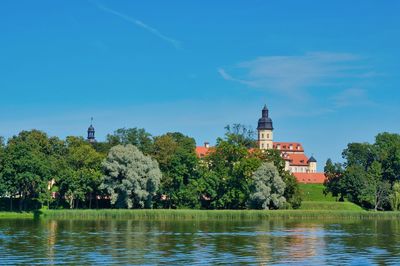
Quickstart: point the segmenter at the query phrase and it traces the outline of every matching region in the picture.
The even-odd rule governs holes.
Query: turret
[[[271,118],[269,118],[269,111],[266,104],[262,110],[262,116],[258,121],[258,128],[257,126],[258,134],[258,138],[259,148],[263,150],[270,149],[274,148],[273,147],[273,123]]]
[[[309,172],[311,173],[315,173],[317,170],[317,162],[316,160],[312,155],[307,162],[309,166]]]
[[[87,134],[87,138],[88,142],[92,143],[96,142],[95,135],[95,128],[93,126],[93,118],[91,118],[91,124],[88,129]]]

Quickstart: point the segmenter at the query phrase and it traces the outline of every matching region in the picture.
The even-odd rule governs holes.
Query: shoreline
[[[111,209],[101,209],[97,210],[93,209],[91,210],[44,210],[32,212],[0,212],[0,220],[5,219],[46,219],[69,220],[124,220],[128,219],[137,220],[155,220],[159,221],[168,220],[251,220],[274,219],[353,219],[400,219],[400,212],[378,212],[362,210],[363,211],[341,210],[337,211],[331,210],[187,210],[181,209],[177,210],[161,209],[144,210],[136,209],[123,210]]]

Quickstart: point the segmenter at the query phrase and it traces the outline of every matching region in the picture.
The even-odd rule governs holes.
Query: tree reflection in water
[[[80,264],[96,263],[149,264],[200,264],[226,262],[261,263],[293,263],[314,265],[343,263],[372,264],[396,263],[396,257],[399,253],[400,223],[395,220],[315,220],[311,221],[299,220],[271,219],[273,220],[241,221],[147,221],[125,220],[42,220],[38,221],[28,220],[0,220],[0,264],[36,263],[57,264],[63,263]]]

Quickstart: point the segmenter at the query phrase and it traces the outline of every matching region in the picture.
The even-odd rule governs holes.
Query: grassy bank
[[[316,201],[320,202],[324,201],[335,202],[336,198],[331,195],[332,194],[324,195],[323,191],[324,189],[324,185],[322,184],[299,184],[300,189],[302,194],[302,197],[304,201]]]
[[[34,217],[42,219],[54,219],[67,220],[71,219],[82,220],[105,220],[109,219],[160,220],[245,220],[268,219],[278,218],[287,219],[400,219],[400,212],[377,212],[361,210],[356,210],[351,208],[350,210],[314,210],[310,209],[306,210],[275,210],[271,211],[265,210],[114,210],[110,209],[94,210],[47,210],[36,213],[18,213],[0,212],[0,219],[33,219]]]
[[[264,210],[45,210],[39,217],[50,219],[123,219],[160,220],[216,220],[223,219],[227,220],[240,219],[246,220],[275,218],[294,219],[321,219],[340,218],[373,219],[377,218],[382,219],[400,219],[400,212],[376,212],[360,210],[276,210],[272,211]]]
[[[353,203],[349,202],[340,202],[320,201],[303,201],[301,206],[300,209],[303,210],[312,210],[316,211],[320,210],[331,211],[363,211],[363,209],[359,206]]]
[[[33,213],[0,212],[0,219],[5,218],[30,218],[39,217],[43,219],[69,219],[92,220],[115,219],[158,220],[239,220],[237,219],[247,220],[281,218],[286,219],[400,219],[400,212],[378,212],[366,211],[357,205],[349,202],[337,202],[335,198],[331,196],[325,196],[323,193],[323,185],[317,184],[300,184],[304,200],[300,210],[275,210],[271,211],[265,210],[115,210],[111,209],[89,210],[44,210],[39,212]]]

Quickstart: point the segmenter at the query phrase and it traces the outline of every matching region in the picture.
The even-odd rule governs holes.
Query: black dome
[[[262,110],[262,116],[258,121],[258,125],[257,129],[260,130],[273,130],[273,123],[271,118],[269,118],[269,111],[266,104]]]

